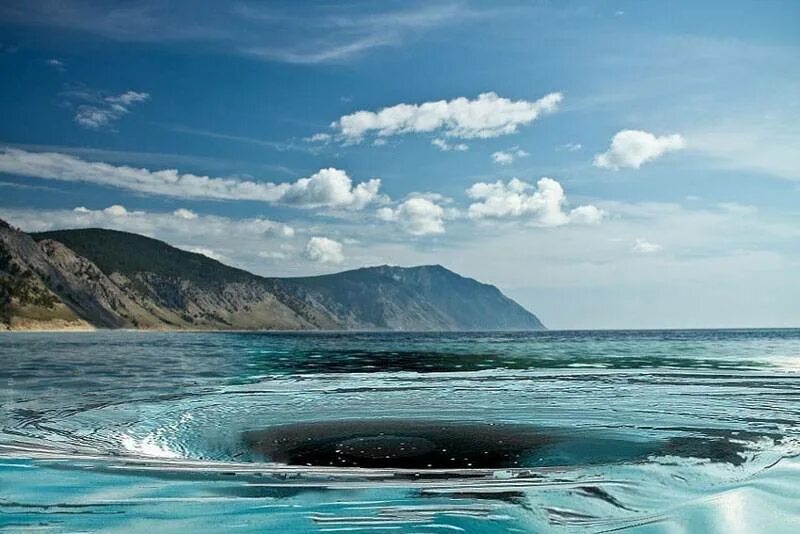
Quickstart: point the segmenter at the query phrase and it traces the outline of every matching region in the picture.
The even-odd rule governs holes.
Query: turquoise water
[[[800,532],[800,342],[800,330],[741,330],[737,331],[557,332],[518,334],[318,334],[96,332],[0,334],[0,527],[13,531],[79,532],[157,529],[161,532],[241,531],[304,532],[692,532]]]

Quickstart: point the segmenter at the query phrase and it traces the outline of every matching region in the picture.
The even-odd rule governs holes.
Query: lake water
[[[52,532],[153,530],[160,532],[244,531],[275,532],[613,532],[800,532],[800,369],[800,330],[734,330],[723,331],[579,332],[432,334],[107,333],[0,333],[0,528]]]

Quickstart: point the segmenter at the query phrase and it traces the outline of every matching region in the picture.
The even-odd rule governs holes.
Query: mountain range
[[[104,229],[76,229],[27,234],[0,220],[0,330],[121,328],[168,330],[387,330],[430,331],[483,330],[544,330],[540,320],[493,286],[463,277],[439,265],[408,267],[382,266],[362,268],[328,275],[291,278],[262,277],[142,235]]]

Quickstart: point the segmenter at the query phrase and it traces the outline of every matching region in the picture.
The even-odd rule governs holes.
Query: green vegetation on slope
[[[31,234],[36,241],[53,240],[61,243],[76,254],[92,262],[107,276],[118,273],[128,279],[108,282],[148,311],[154,319],[170,326],[188,324],[219,328],[288,328],[424,330],[536,330],[545,328],[535,316],[501,293],[496,287],[463,277],[439,265],[406,268],[386,266],[368,267],[329,275],[293,278],[262,277],[228,266],[202,255],[175,248],[161,241],[131,233],[101,229],[76,229]],[[104,298],[112,309],[117,310],[119,297]]]
[[[182,250],[161,241],[132,233],[103,229],[78,229],[53,231],[30,234],[37,242],[46,239],[51,239],[62,243],[79,255],[89,259],[104,273],[109,274],[117,272],[129,277],[139,273],[155,273],[170,279],[191,281],[202,287],[216,287],[225,283],[250,281],[258,277],[245,271],[227,266],[203,255]]]

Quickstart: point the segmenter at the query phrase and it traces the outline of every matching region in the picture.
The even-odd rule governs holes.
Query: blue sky
[[[799,325],[800,321],[800,149],[800,4],[793,2],[338,2],[111,2],[96,0],[0,1],[0,216],[27,230],[98,225],[143,233],[265,275],[311,275],[367,265],[440,263],[460,273],[497,285],[555,328],[623,328]]]

